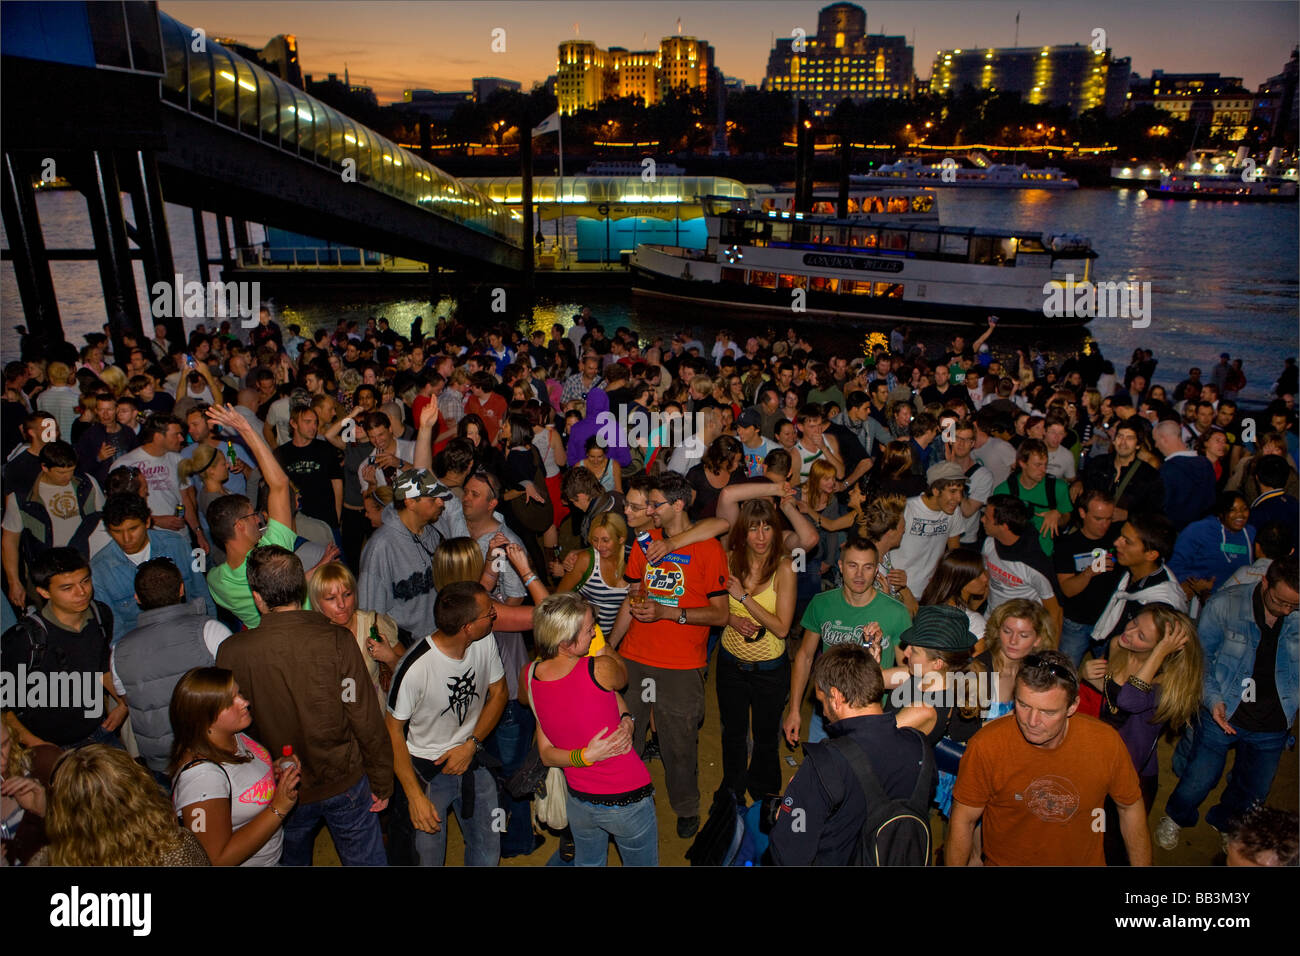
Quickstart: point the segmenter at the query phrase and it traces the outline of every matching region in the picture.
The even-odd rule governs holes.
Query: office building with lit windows
[[[1122,112],[1131,66],[1130,58],[1113,59],[1111,49],[1095,50],[1089,45],[1075,44],[1026,48],[1005,48],[955,49],[938,51],[932,65],[930,88],[931,94],[958,93],[968,86],[978,90],[1020,93],[1028,104],[1067,106],[1073,115],[1101,106],[1111,115]]]
[[[819,10],[816,36],[795,36],[778,38],[771,53],[763,85],[765,89],[787,92],[795,99],[807,100],[814,116],[828,116],[846,98],[856,103],[882,98],[907,98],[914,94],[913,51],[905,37],[867,34],[867,11],[853,4],[838,3]]]
[[[1176,119],[1201,127],[1208,135],[1225,137],[1230,140],[1240,140],[1246,137],[1255,103],[1253,94],[1242,85],[1242,78],[1210,73],[1174,74],[1155,69],[1149,78],[1136,77],[1131,82],[1128,101],[1130,107],[1150,105],[1169,113]]]
[[[714,63],[714,51],[711,44],[693,37],[677,35],[663,38],[657,50],[630,51],[620,47],[600,48],[592,41],[570,40],[559,45],[555,92],[561,114],[571,114],[580,109],[593,107],[605,99],[613,97],[637,98],[647,107],[661,101],[670,90],[691,89],[708,89]]]

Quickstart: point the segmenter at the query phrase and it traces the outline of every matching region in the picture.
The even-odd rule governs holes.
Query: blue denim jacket
[[[137,569],[116,542],[110,542],[90,559],[95,598],[110,607],[114,621],[113,645],[134,628],[140,611],[134,596],[134,585]],[[184,584],[186,600],[203,597],[210,617],[216,618],[216,607],[209,593],[204,575],[193,570],[193,555],[180,535],[151,528],[148,533],[151,559],[170,558],[181,572]]]
[[[1245,584],[1222,589],[1209,600],[1198,622],[1198,635],[1205,655],[1204,706],[1212,711],[1219,702],[1226,703],[1226,717],[1230,719],[1241,701],[1246,682],[1252,675],[1261,634],[1254,618],[1253,595],[1258,584]],[[1295,720],[1300,692],[1300,612],[1292,612],[1283,620],[1279,634],[1274,675],[1278,695],[1289,726]]]

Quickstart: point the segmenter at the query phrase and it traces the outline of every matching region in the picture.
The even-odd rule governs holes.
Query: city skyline
[[[719,69],[752,85],[761,85],[773,39],[801,26],[811,36],[826,0],[668,3],[418,2],[247,2],[243,0],[172,0],[159,7],[188,25],[259,47],[279,32],[297,36],[302,71],[318,78],[347,69],[353,84],[370,86],[382,104],[401,99],[403,89],[468,90],[473,76],[495,76],[521,81],[525,90],[555,72],[558,43],[571,38],[590,40],[602,47],[651,48],[678,31],[713,44]],[[1020,47],[1090,42],[1099,26],[1116,57],[1131,57],[1133,72],[1212,72],[1241,77],[1249,90],[1280,71],[1300,37],[1293,2],[1148,3],[1136,8],[1118,0],[1084,3],[916,0],[906,3],[859,3],[867,12],[869,32],[905,36],[914,46],[916,75],[927,79],[936,50],[1012,46],[1018,10]],[[491,51],[495,28],[505,29],[505,53]]]

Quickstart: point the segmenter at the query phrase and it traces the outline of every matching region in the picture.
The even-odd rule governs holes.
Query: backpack
[[[934,759],[923,738],[918,740],[921,750],[918,779],[908,800],[891,799],[885,792],[872,768],[864,750],[848,736],[827,740],[826,748],[837,753],[847,762],[866,797],[869,809],[849,864],[857,866],[928,866],[931,861],[931,843],[928,816],[930,785],[934,772]],[[810,751],[806,751],[821,784],[830,793],[836,792],[823,776]]]
[[[1031,506],[1031,511],[1037,516],[1036,510],[1039,506],[1023,497],[1024,490],[1018,479],[1021,473],[1020,469],[1016,467],[1007,479],[1009,491],[1018,499],[1024,501]],[[1056,495],[1057,487],[1057,478],[1050,474],[1044,476],[1045,491],[1047,504],[1044,510],[1055,510],[1057,499]]]
[[[45,656],[48,649],[48,629],[39,611],[31,610],[13,626],[6,635],[11,641],[16,640],[19,634],[26,638],[26,667],[29,672],[44,670]],[[90,604],[92,615],[101,632],[111,637],[111,631],[106,631],[98,607],[98,602],[92,600]],[[66,667],[66,657],[61,651],[56,653],[56,667]],[[20,654],[20,649],[16,646],[10,651],[16,655]]]

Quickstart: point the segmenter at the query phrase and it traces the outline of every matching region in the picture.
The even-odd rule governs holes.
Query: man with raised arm
[[[296,537],[289,480],[259,429],[230,405],[209,407],[207,414],[210,422],[236,432],[252,452],[267,489],[267,507],[265,520],[246,496],[229,494],[209,505],[207,516],[213,538],[226,553],[226,561],[211,568],[206,576],[209,590],[217,605],[233,613],[249,628],[258,626],[261,616],[248,585],[245,563],[249,553],[258,546],[275,545],[294,551]]]

